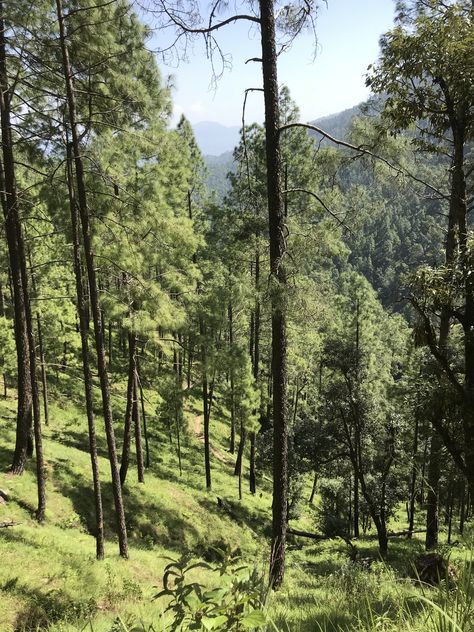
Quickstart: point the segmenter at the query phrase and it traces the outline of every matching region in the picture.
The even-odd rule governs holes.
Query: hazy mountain
[[[310,122],[310,124],[317,126],[332,136],[339,139],[344,139],[354,118],[362,114],[361,108],[364,104],[360,104],[353,107],[334,114],[322,117]],[[313,132],[309,132],[314,136],[319,137],[319,135]]]
[[[203,153],[208,170],[207,186],[210,191],[215,191],[219,198],[223,196],[229,187],[226,177],[228,172],[234,169],[232,151],[239,141],[239,127],[226,127],[216,123],[206,122],[193,125],[198,144]],[[362,114],[363,103],[334,114],[322,117],[310,122],[336,138],[344,139],[354,118]],[[312,136],[318,138],[318,134],[310,132]],[[323,140],[323,144],[329,143]]]
[[[215,122],[201,122],[193,125],[194,132],[198,146],[204,155],[219,156],[226,152],[232,151],[239,141],[239,126],[234,126],[228,127]]]
[[[210,155],[204,155],[204,160],[206,164],[208,172],[206,180],[206,185],[209,191],[213,191],[217,194],[218,198],[222,198],[229,189],[229,184],[227,178],[227,174],[235,169],[232,151],[227,151],[218,156]]]

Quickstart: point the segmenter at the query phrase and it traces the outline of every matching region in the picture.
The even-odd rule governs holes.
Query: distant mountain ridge
[[[203,155],[208,156],[218,157],[225,153],[232,152],[239,142],[240,126],[226,126],[216,122],[208,121],[194,124],[193,127],[197,143]],[[323,129],[332,135],[338,138],[344,138],[354,117],[361,115],[361,111],[362,103],[340,112],[322,117],[309,122]]]
[[[217,198],[222,199],[229,190],[229,183],[227,178],[227,174],[235,169],[235,164],[233,158],[233,154],[230,150],[217,156],[211,155],[204,155],[204,159],[207,169],[206,186],[208,190],[214,192],[217,196]]]
[[[233,170],[233,162],[232,151],[239,141],[239,126],[228,127],[212,122],[203,122],[193,125],[197,142],[204,156],[208,171],[207,186],[210,191],[215,191],[218,197],[223,197],[228,190],[229,186],[226,177],[228,172]],[[340,112],[319,118],[309,122],[309,124],[315,125],[336,138],[343,139],[347,136],[348,131],[354,118],[363,114],[362,110],[363,104],[359,104]],[[315,132],[309,132],[316,139],[321,138],[321,142],[325,144],[329,143]]]
[[[339,139],[343,139],[345,138],[354,118],[363,114],[362,109],[363,105],[362,103],[337,113],[318,118],[308,123],[318,127],[332,136]],[[315,132],[310,135],[318,136]]]

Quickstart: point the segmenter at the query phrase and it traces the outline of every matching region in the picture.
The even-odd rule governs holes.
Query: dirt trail
[[[193,421],[193,431],[197,439],[202,443],[204,443],[203,424],[203,415],[199,414],[194,416]],[[220,449],[215,447],[211,443],[210,448],[211,454],[219,461],[227,465],[234,465],[232,458]]]
[[[196,415],[194,418],[194,427],[193,429],[195,434],[198,436],[202,434],[202,426],[203,416],[202,414],[200,415]]]

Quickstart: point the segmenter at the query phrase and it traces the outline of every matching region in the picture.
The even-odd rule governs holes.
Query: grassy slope
[[[245,492],[245,503],[238,504],[237,480],[232,475],[232,459],[224,449],[226,426],[217,420],[213,424],[213,491],[205,492],[202,443],[195,431],[199,429],[199,409],[187,410],[189,432],[182,437],[183,475],[179,475],[175,445],[170,446],[168,435],[150,418],[151,469],[147,471],[145,486],[136,483],[136,472],[131,464],[124,496],[130,542],[130,559],[127,563],[119,558],[112,531],[114,518],[109,469],[104,433],[99,431],[99,452],[103,486],[105,521],[107,537],[105,562],[94,561],[95,541],[89,534],[95,522],[85,415],[70,401],[52,403],[50,426],[44,430],[47,478],[47,509],[45,526],[38,526],[33,518],[36,498],[33,461],[21,478],[4,473],[0,474],[0,489],[7,491],[10,498],[7,504],[0,505],[0,521],[13,520],[21,524],[0,531],[0,632],[26,625],[35,630],[34,625],[65,617],[72,621],[85,616],[98,605],[98,613],[94,617],[94,630],[108,629],[117,611],[123,616],[142,614],[149,620],[159,618],[161,605],[149,600],[160,584],[166,556],[177,557],[185,551],[205,556],[212,546],[224,543],[241,548],[247,559],[260,554],[259,533],[268,520],[271,501],[268,484],[254,497]],[[0,401],[0,471],[6,472],[12,455],[15,402],[9,399]],[[218,496],[233,504],[235,516],[231,517],[216,504]],[[97,423],[100,431],[101,421],[98,416]]]
[[[130,541],[130,558],[128,562],[119,558],[113,535],[113,508],[104,435],[99,431],[100,466],[102,474],[107,537],[105,562],[97,562],[94,557],[95,544],[90,532],[93,527],[93,501],[85,419],[83,412],[69,399],[52,403],[50,427],[45,429],[48,505],[45,526],[38,526],[33,519],[35,499],[34,463],[30,464],[22,478],[1,473],[0,488],[9,492],[9,502],[0,506],[0,520],[16,520],[20,525],[0,531],[0,631],[44,629],[48,623],[51,630],[81,630],[91,619],[94,632],[109,631],[116,614],[155,623],[161,620],[162,604],[151,599],[160,585],[166,556],[178,557],[184,550],[200,557],[208,555],[212,546],[226,542],[234,547],[240,547],[245,558],[263,567],[268,554],[267,541],[261,536],[269,527],[271,500],[269,480],[263,480],[255,498],[245,490],[244,502],[238,503],[237,479],[232,476],[233,462],[226,450],[228,427],[224,412],[216,406],[212,425],[213,461],[213,491],[205,491],[199,410],[191,407],[186,413],[189,430],[183,438],[183,475],[179,475],[175,446],[170,446],[168,435],[156,420],[149,418],[152,468],[147,471],[145,486],[137,484],[135,470],[131,467],[125,491],[125,502]],[[415,591],[411,583],[396,581],[395,572],[405,575],[414,551],[421,549],[421,542],[394,541],[391,546],[390,568],[376,565],[370,574],[349,568],[344,544],[335,541],[314,545],[299,541],[289,547],[287,581],[278,595],[270,597],[269,612],[280,630],[336,630],[336,624],[352,630],[358,617],[400,618],[400,604]],[[6,472],[14,442],[14,399],[0,401],[0,471]],[[367,540],[360,543],[362,555],[377,558],[375,542]],[[216,497],[224,498],[232,507],[233,517],[217,506]],[[370,599],[374,612],[368,613],[362,602],[364,595]],[[311,527],[311,517],[307,513],[297,526]],[[123,411],[123,400],[116,399],[117,419]],[[393,627],[380,629],[409,629],[405,620]],[[200,579],[210,584],[216,579],[200,575]],[[367,620],[365,629],[372,629],[374,623]],[[154,409],[152,400],[148,413]]]

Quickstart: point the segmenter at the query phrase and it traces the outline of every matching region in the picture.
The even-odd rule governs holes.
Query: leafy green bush
[[[344,482],[343,478],[321,478],[319,482],[319,491],[321,500],[316,512],[318,526],[322,533],[329,538],[342,536],[345,539],[348,535],[347,504]]]
[[[163,579],[164,588],[154,598],[168,598],[168,604],[165,611],[171,613],[173,618],[166,628],[173,632],[186,630],[240,631],[265,626],[265,616],[261,608],[264,598],[264,583],[263,578],[256,569],[240,563],[240,556],[229,550],[222,552],[222,562],[212,565],[202,561],[191,563],[189,556],[184,556],[177,560],[171,560],[165,568]],[[213,590],[205,590],[203,585],[189,577],[193,570],[200,568],[219,574],[219,587]]]

